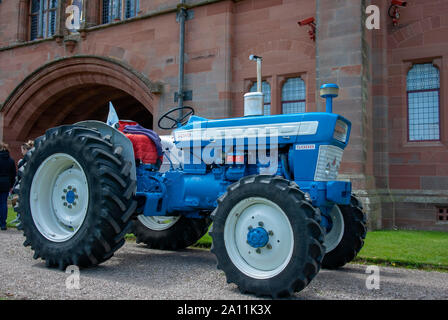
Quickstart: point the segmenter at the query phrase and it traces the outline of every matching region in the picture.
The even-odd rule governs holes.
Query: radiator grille
[[[338,147],[330,145],[326,145],[324,146],[320,146],[314,181],[329,181],[337,179],[339,169],[343,154],[343,150]]]

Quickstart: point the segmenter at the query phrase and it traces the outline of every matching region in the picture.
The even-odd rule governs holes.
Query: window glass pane
[[[47,28],[47,20],[48,18],[47,11],[44,11],[43,16],[42,27],[43,33],[43,37],[46,38],[48,34],[47,33],[48,29]]]
[[[30,40],[34,40],[37,38],[38,30],[38,15],[33,15],[31,16],[30,29]]]
[[[137,8],[137,4],[138,0],[125,0],[126,5],[125,10],[125,17],[127,18],[131,18],[136,16]]]
[[[440,94],[440,81],[439,70],[431,64],[416,64],[409,72],[407,77],[408,115],[409,139],[411,141],[440,140],[440,116],[439,112]]]
[[[267,81],[263,81],[262,84],[262,90],[264,98],[264,115],[270,115],[271,111],[271,89],[270,85]],[[257,92],[257,83],[255,82],[252,86],[249,91],[252,92]]]
[[[295,78],[291,78],[287,80],[284,84],[282,88],[282,110],[284,114],[297,113],[302,113],[306,111],[306,93],[305,82],[299,77]]]
[[[411,141],[426,140],[439,140],[439,91],[425,91],[423,92],[412,92],[408,94],[409,116],[408,114],[409,122],[409,138]]]
[[[110,11],[111,7],[110,4],[111,0],[103,0],[102,17],[102,23],[105,24],[109,23],[111,21],[110,16],[111,16]]]
[[[306,106],[305,102],[296,102],[294,103],[282,103],[282,106],[283,114],[304,113],[305,113],[306,107]]]
[[[56,22],[56,10],[51,10],[53,11],[50,11],[49,31],[49,36],[53,36],[55,34]]]
[[[123,0],[112,0],[112,20],[119,19],[117,20],[121,19],[121,1]]]
[[[440,80],[439,71],[436,67],[431,64],[417,64],[409,71],[407,81],[407,91],[419,90],[438,89],[440,88]]]
[[[40,4],[40,0],[32,0],[31,5],[31,13],[37,13],[39,12]]]

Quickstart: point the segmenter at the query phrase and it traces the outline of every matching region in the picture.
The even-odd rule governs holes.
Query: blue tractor
[[[332,269],[340,267],[353,259],[362,247],[366,232],[366,218],[360,202],[351,192],[351,182],[337,180],[339,166],[349,139],[351,124],[347,119],[331,112],[331,104],[339,89],[334,85],[324,85],[320,94],[327,99],[327,112],[264,116],[251,114],[238,118],[211,120],[196,116],[190,107],[175,108],[161,117],[159,127],[175,129],[172,135],[161,139],[163,162],[147,163],[136,160],[136,149],[129,137],[112,125],[97,121],[87,121],[50,129],[35,141],[35,147],[25,156],[16,191],[19,195],[17,208],[25,238],[24,245],[33,248],[35,259],[42,258],[48,266],[64,269],[69,265],[88,267],[107,261],[124,243],[125,234],[134,231],[138,240],[153,248],[175,250],[192,245],[208,231],[213,239],[212,252],[216,255],[218,268],[224,271],[229,283],[235,283],[242,292],[277,297],[287,296],[304,289],[323,267]],[[256,96],[247,94],[248,111],[254,106],[260,106]]]

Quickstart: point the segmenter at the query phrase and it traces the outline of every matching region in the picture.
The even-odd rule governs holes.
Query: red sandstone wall
[[[315,111],[315,43],[308,38],[307,29],[297,26],[297,20],[315,15],[315,1],[301,0],[247,0],[236,2],[228,0],[193,8],[193,19],[188,20],[186,28],[186,59],[185,72],[186,90],[193,90],[193,101],[187,103],[196,108],[200,115],[214,118],[242,114],[243,95],[256,74],[255,64],[247,59],[250,54],[258,54],[264,57],[263,73],[272,86],[272,105],[274,113],[280,113],[280,90],[282,82],[289,76],[302,75],[307,84],[307,111]],[[179,26],[176,20],[176,11],[148,18],[106,27],[98,27],[88,30],[85,38],[79,38],[72,52],[63,42],[52,39],[0,51],[0,103],[4,103],[7,98],[20,83],[35,70],[56,59],[79,55],[92,55],[111,58],[124,63],[162,86],[154,111],[154,119],[158,119],[159,115],[175,105],[173,94],[177,91]],[[8,10],[12,2],[8,1],[1,4],[0,21],[8,21],[11,32],[0,38],[0,42],[11,44],[17,39],[17,7]],[[11,136],[20,131],[20,126],[34,126],[38,121],[40,125],[29,132],[36,134],[43,129],[52,115],[47,113],[44,118],[38,120],[39,115],[33,115],[34,123],[14,122],[8,128],[8,122],[13,117],[4,110],[6,128]],[[151,1],[141,0],[141,15],[176,7],[178,1]],[[61,83],[61,87],[68,88],[76,83]],[[188,3],[193,4],[201,1],[195,0]]]
[[[256,77],[255,63],[248,60],[249,54],[255,54],[263,57],[263,79],[270,83],[272,92],[271,112],[275,114],[281,113],[281,86],[288,77],[300,75],[306,84],[307,96],[306,107],[309,112],[316,111],[316,101],[315,44],[308,36],[308,27],[299,27],[297,22],[308,17],[315,17],[316,8],[315,1],[303,0],[251,0],[239,2],[235,4],[233,51],[232,55],[233,69],[234,104],[233,114],[238,116],[243,114],[243,101],[242,97]]]
[[[378,191],[381,195],[383,210],[383,227],[413,228],[439,230],[447,230],[448,225],[436,221],[436,206],[447,206],[448,200],[446,191],[448,187],[448,155],[447,116],[448,74],[448,1],[442,0],[409,1],[407,7],[401,10],[401,18],[399,27],[393,27],[391,20],[385,13],[388,7],[385,1],[378,0],[373,2],[381,6],[382,18],[380,31],[374,31],[374,45],[373,54],[375,67],[373,71],[374,131],[376,136],[374,144],[375,170]],[[433,60],[441,69],[441,95],[440,114],[442,133],[441,142],[408,142],[406,77],[412,63],[424,62]]]
[[[0,47],[10,44],[16,41],[17,37],[19,4],[21,2],[17,1],[3,1],[0,5]]]
[[[388,81],[389,111],[390,171],[390,187],[394,189],[420,189],[429,190],[448,189],[448,113],[447,109],[448,97],[448,1],[431,0],[423,1],[410,1],[408,7],[402,11],[402,17],[399,28],[389,28],[388,43]],[[434,58],[439,66],[441,74],[441,95],[440,114],[442,133],[441,142],[407,142],[407,112],[406,89],[406,76],[411,64],[427,58]]]

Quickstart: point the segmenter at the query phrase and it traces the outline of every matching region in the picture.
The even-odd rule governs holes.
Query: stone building
[[[138,120],[144,126],[155,129],[160,115],[175,106],[179,83],[180,13],[185,13],[184,93],[185,105],[193,106],[199,115],[212,118],[242,116],[243,94],[251,90],[256,76],[254,63],[248,60],[250,54],[263,56],[263,79],[267,114],[324,111],[324,103],[317,93],[320,84],[334,82],[341,87],[340,96],[335,102],[334,111],[348,118],[353,124],[350,144],[344,155],[340,178],[351,178],[355,192],[362,198],[372,228],[408,228],[448,230],[448,0],[411,0],[400,11],[401,15],[396,27],[388,13],[391,0],[73,0],[0,0],[0,138],[8,142],[17,158],[21,142],[40,135],[49,127],[90,119],[106,120],[108,101],[112,101],[121,118]],[[379,30],[366,29],[367,8],[370,4],[379,7]],[[310,39],[308,26],[300,27],[297,22],[310,17],[316,19],[316,40]]]

